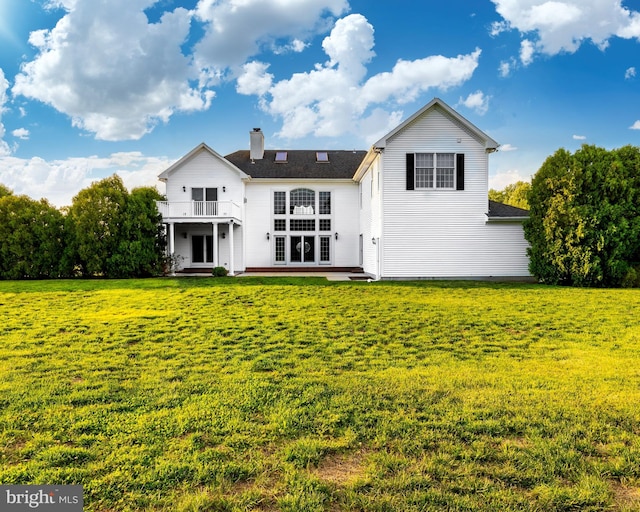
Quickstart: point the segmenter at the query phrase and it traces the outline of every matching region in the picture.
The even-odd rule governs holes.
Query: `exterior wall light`
[[[335,239],[338,240],[339,236],[337,231],[335,234]]]
[[[184,239],[187,239],[187,233],[185,232],[182,233]]]
[[[223,193],[224,192],[226,192],[226,188],[224,185],[222,188]]]
[[[185,191],[186,193],[186,186],[184,186],[182,188],[184,193]]]
[[[221,235],[221,238],[224,239],[226,238],[226,233],[223,232]]]
[[[270,238],[270,234],[268,231],[266,234],[266,239],[269,240]]]
[[[376,245],[374,244],[376,244],[376,240],[374,236],[372,239],[372,244]]]

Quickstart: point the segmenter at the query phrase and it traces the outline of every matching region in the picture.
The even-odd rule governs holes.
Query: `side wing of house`
[[[244,269],[243,252],[243,221],[244,217],[243,204],[247,176],[206,145],[202,143],[159,176],[160,180],[166,183],[166,201],[158,204],[164,223],[168,226],[169,249],[174,258],[178,270],[194,268],[209,268],[222,265],[232,274]]]
[[[528,262],[521,222],[517,219],[500,223],[488,223],[488,157],[499,145],[463,118],[440,100],[436,99],[374,145],[375,156],[371,153],[370,173],[362,174],[365,181],[369,178],[375,189],[376,173],[380,182],[379,196],[372,195],[373,201],[370,210],[371,221],[363,217],[363,223],[371,222],[372,232],[379,223],[379,234],[374,233],[365,258],[365,270],[380,278],[467,278],[528,276]]]

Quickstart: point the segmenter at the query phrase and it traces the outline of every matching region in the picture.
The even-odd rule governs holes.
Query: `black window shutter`
[[[456,154],[456,190],[464,190],[464,172],[465,154]]]
[[[406,156],[406,190],[415,190],[415,180],[414,176],[415,172],[415,155],[412,153],[408,153]]]

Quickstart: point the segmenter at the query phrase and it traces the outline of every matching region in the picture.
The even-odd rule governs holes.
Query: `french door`
[[[293,263],[315,263],[315,236],[290,236],[290,261]]]
[[[192,263],[213,263],[213,235],[194,235],[191,237],[192,243]]]
[[[192,188],[191,190],[193,203],[194,215],[199,216],[217,216],[217,208],[218,194],[217,188]]]
[[[281,235],[274,236],[273,255],[273,261],[275,265],[300,264],[311,264],[330,265],[332,260],[332,237],[327,235],[315,236],[309,236],[295,235],[291,236]]]

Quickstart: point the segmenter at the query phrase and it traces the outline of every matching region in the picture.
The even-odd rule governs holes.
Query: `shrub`
[[[220,266],[216,266],[218,267],[213,268],[212,273],[213,277],[226,277],[228,274],[228,270],[224,267]]]

